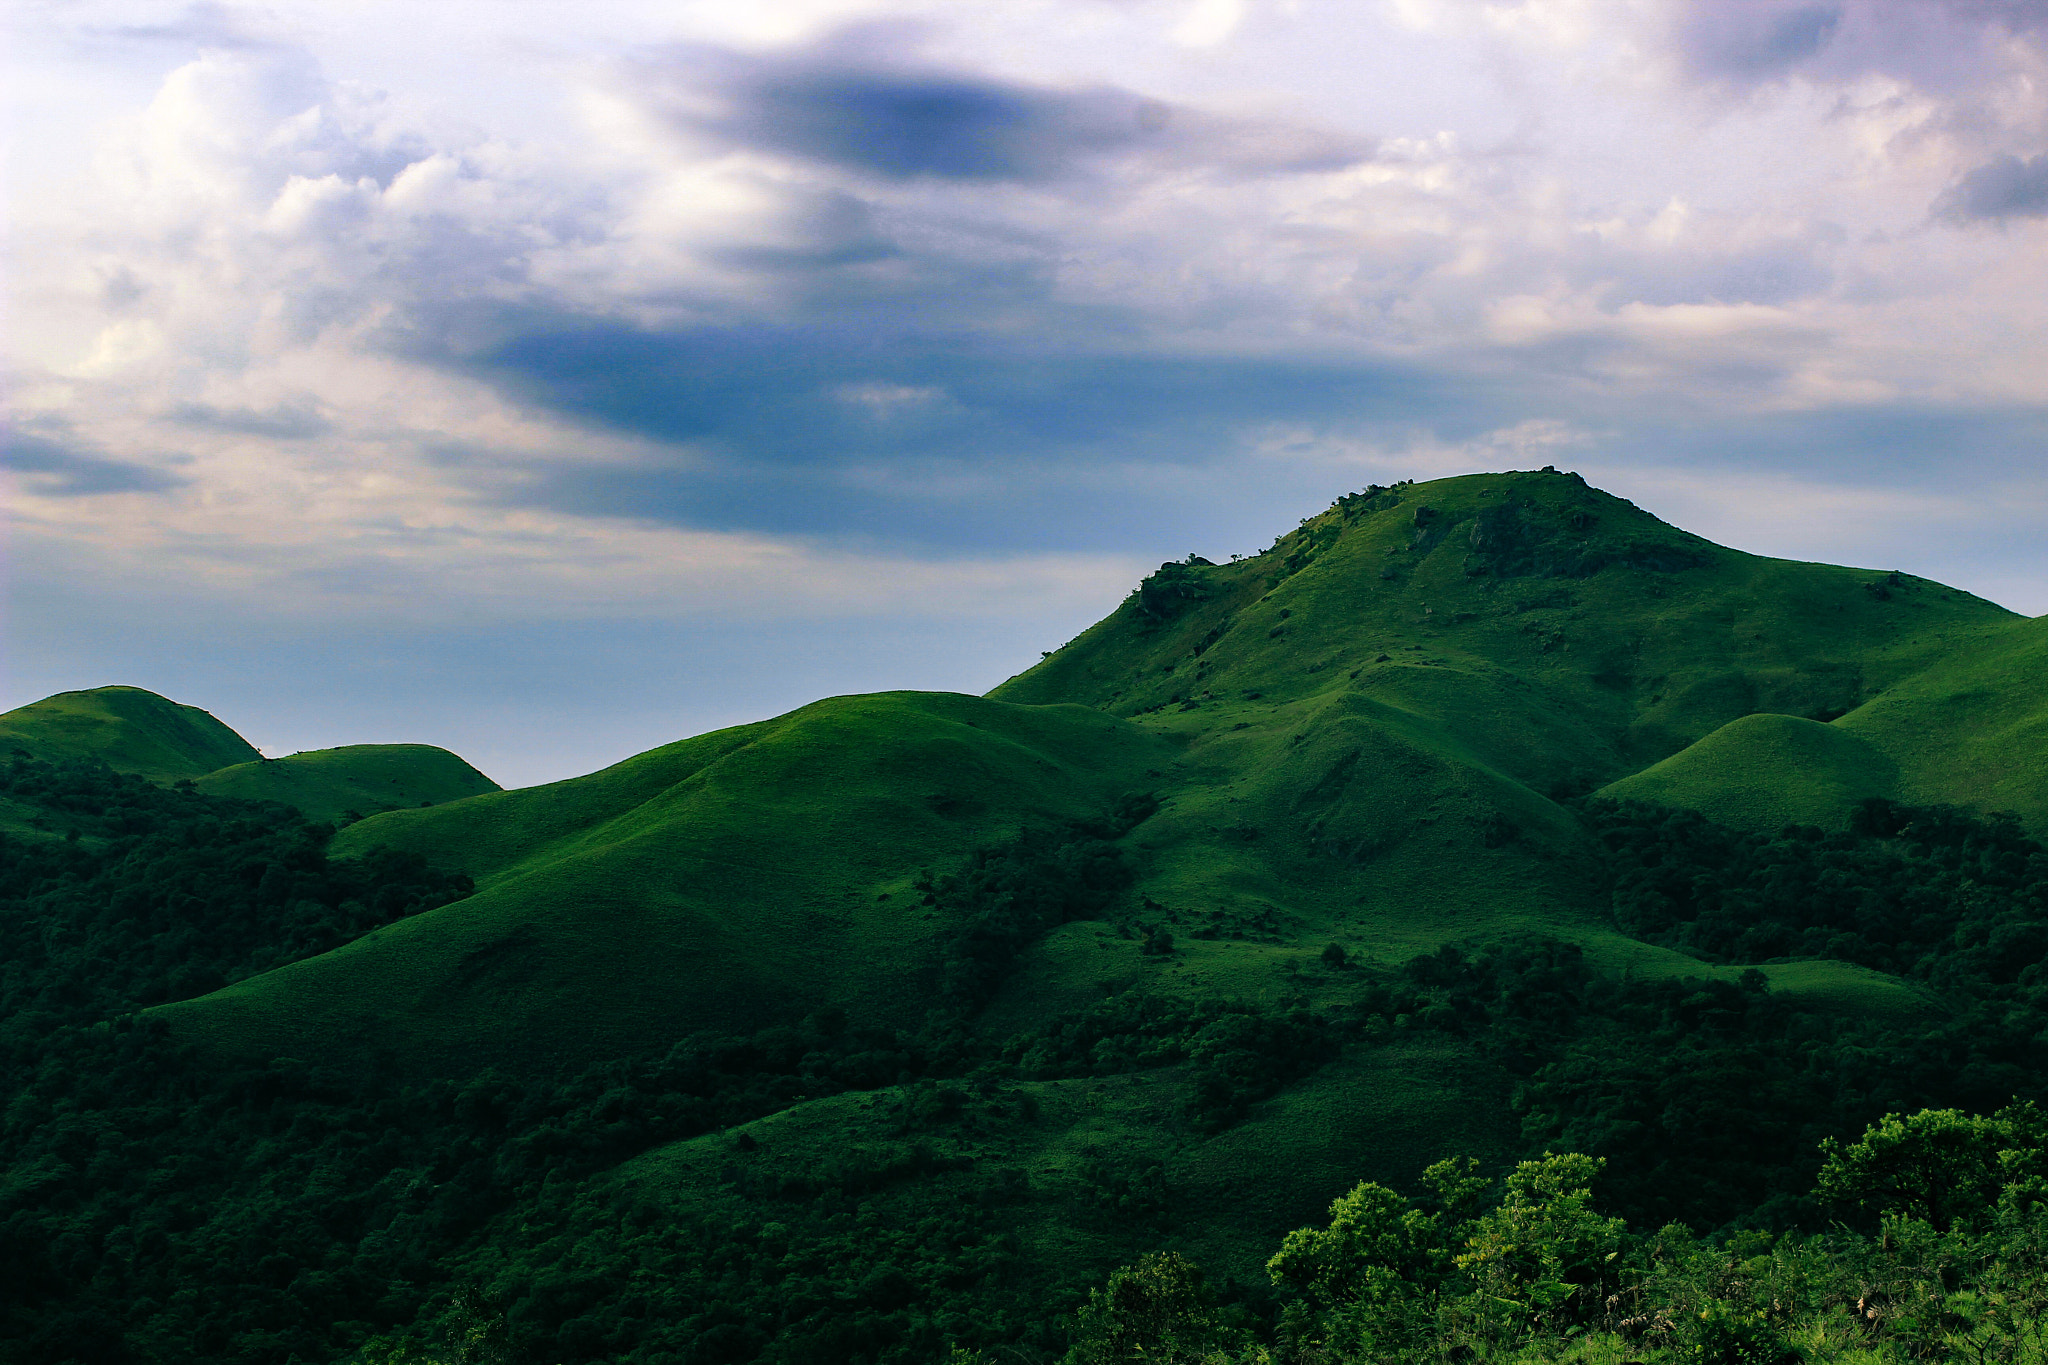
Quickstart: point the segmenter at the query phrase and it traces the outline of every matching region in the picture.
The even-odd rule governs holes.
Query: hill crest
[[[161,782],[193,779],[228,765],[260,760],[262,755],[242,737],[206,711],[177,703],[142,688],[117,685],[59,693],[0,715],[0,750],[18,749],[40,759],[98,759],[113,768]]]

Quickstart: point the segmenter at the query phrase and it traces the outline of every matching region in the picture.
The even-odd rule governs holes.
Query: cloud
[[[1981,363],[1927,364],[1922,325],[1864,323],[1888,306],[1884,255],[1928,250],[1768,199],[1640,202],[1582,195],[1537,144],[1472,149],[1451,132],[1404,138],[1324,131],[1315,118],[1223,111],[1114,84],[1006,76],[870,27],[760,50],[679,45],[585,68],[581,126],[552,144],[515,144],[325,80],[303,51],[211,52],[169,74],[148,110],[110,142],[54,269],[53,315],[97,320],[91,344],[28,368],[22,410],[63,414],[70,450],[147,471],[156,448],[190,451],[178,474],[203,490],[106,525],[46,507],[37,514],[89,544],[126,540],[208,566],[200,578],[439,611],[433,598],[583,603],[607,575],[653,602],[682,603],[721,583],[701,557],[801,549],[750,579],[800,599],[846,555],[888,565],[1121,552],[1153,525],[1226,537],[1324,496],[1332,469],[1298,460],[1284,479],[1259,454],[1283,427],[1399,457],[1504,462],[1556,431],[1608,430],[1626,408],[1718,433],[1744,413],[1895,399],[1898,384],[1981,383]],[[91,484],[47,475],[26,493]]]
[[[96,38],[126,42],[163,43],[183,47],[195,45],[218,50],[255,50],[280,48],[281,42],[264,34],[247,11],[216,3],[189,4],[177,17],[164,22],[136,24],[87,25],[83,32]]]
[[[1713,5],[1702,4],[1685,14],[1677,26],[1677,45],[1688,68],[1704,76],[1750,82],[1775,78],[1815,56],[1825,47],[1843,21],[1841,4],[1784,4],[1721,0]]]
[[[301,440],[325,434],[333,429],[333,423],[309,404],[283,405],[265,410],[246,408],[221,408],[210,404],[189,402],[176,405],[170,413],[172,419],[182,424],[225,432],[287,440]]]
[[[1893,78],[1943,98],[1970,101],[1986,81],[1999,79],[2028,64],[2024,49],[2034,33],[2048,23],[2048,7],[2037,0],[1677,0],[1670,6],[1666,39],[1684,71],[1695,79],[1748,87],[1797,78],[1842,85],[1873,74]]]
[[[1265,120],[1218,117],[1109,85],[1062,87],[1026,84],[911,59],[923,30],[905,24],[870,24],[838,31],[813,44],[769,53],[748,53],[707,45],[676,46],[626,67],[633,95],[698,142],[793,157],[891,181],[921,180],[1045,184],[1129,159],[1207,168],[1238,176],[1293,174],[1334,169],[1366,160],[1374,151],[1371,139]]]
[[[150,466],[109,458],[92,450],[31,433],[0,431],[0,467],[16,473],[27,491],[38,497],[73,498],[122,493],[159,493],[184,486],[190,481]]]
[[[1935,206],[1935,216],[1951,221],[2002,220],[2015,217],[2036,218],[2048,216],[2048,153],[2024,160],[2010,154],[1969,170]]]

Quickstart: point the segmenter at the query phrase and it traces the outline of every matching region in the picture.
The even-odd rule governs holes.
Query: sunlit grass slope
[[[1901,798],[1912,802],[1949,802],[1985,811],[2015,811],[2037,836],[2048,833],[2048,617],[2015,622],[2000,631],[1957,635],[1947,656],[1897,684],[1835,723],[1897,763]]]
[[[1027,708],[947,694],[895,693],[825,700],[781,718],[670,745],[588,778],[373,817],[342,832],[335,844],[341,854],[382,843],[417,850],[480,879],[476,896],[371,934],[340,949],[161,1011],[184,1034],[221,1045],[345,1062],[389,1055],[412,1067],[465,1073],[490,1063],[519,1071],[556,1070],[671,1041],[696,1029],[746,1030],[837,1004],[857,1018],[916,1026],[935,999],[937,957],[949,926],[921,907],[910,885],[922,867],[946,869],[970,848],[1028,823],[1096,815],[1170,759],[1172,744],[1115,718],[1078,707]]]
[[[1730,722],[1677,754],[1600,790],[1600,795],[1698,811],[1717,822],[1739,828],[1773,833],[1791,823],[1841,829],[1859,801],[1898,796],[1899,764],[1848,729],[1797,717],[1760,713]]]
[[[1748,805],[1811,811],[1847,793],[1881,788],[1895,756],[1814,721],[1848,712],[1940,661],[1962,641],[1998,639],[2030,623],[1973,596],[1897,574],[1762,558],[1712,546],[1564,473],[1474,475],[1348,497],[1250,560],[1165,567],[1101,623],[990,695],[1020,702],[1083,702],[1185,743],[1180,798],[1137,836],[1150,853],[1150,893],[1191,927],[1261,916],[1290,935],[1328,934],[1395,956],[1457,937],[1526,930],[1568,933],[1605,958],[1622,953],[1589,922],[1594,892],[1573,819],[1551,798],[1629,776],[1758,711],[1786,714],[1730,729],[1731,744],[1704,747],[1695,760],[1755,751],[1756,762],[1680,764],[1707,785],[1744,778]],[[1806,766],[1775,749],[1794,739],[1811,752]],[[1765,762],[1798,781],[1781,793]]]
[[[98,759],[116,770],[164,782],[198,777],[225,766],[259,759],[258,752],[230,728],[198,708],[181,705],[146,690],[122,685],[60,693],[0,715],[0,755],[16,748],[44,760]]]
[[[984,700],[922,693],[831,699],[775,720],[683,740],[582,779],[373,816],[337,836],[340,854],[389,843],[478,878],[477,897],[170,1012],[185,1029],[253,1049],[386,1050],[429,1068],[569,1064],[699,1027],[745,1028],[837,1003],[868,1017],[915,1021],[935,1002],[935,958],[947,929],[912,905],[909,882],[1028,822],[1099,812],[1123,790],[1152,790],[1163,806],[1126,841],[1139,880],[1121,916],[1172,930],[1177,987],[1253,999],[1287,990],[1289,962],[1333,939],[1390,962],[1454,941],[1532,932],[1569,936],[1617,971],[1643,954],[1608,926],[1600,872],[1563,797],[1631,776],[1688,805],[1719,799],[1747,820],[1806,819],[1892,780],[1908,799],[1975,800],[1970,770],[1933,755],[1950,741],[1917,712],[2025,671],[2035,625],[1970,595],[1897,574],[1759,558],[1703,542],[1564,473],[1470,476],[1349,496],[1250,560],[1163,569],[1103,622]],[[1020,1028],[1130,973],[1131,940],[1064,930],[1033,953],[994,1011]],[[1920,682],[1983,652],[2006,649],[1999,677]],[[2022,739],[2032,711],[1977,710]],[[1872,983],[1849,971],[1826,989],[1852,996]],[[2015,785],[2032,759],[2004,755]]]
[[[397,744],[346,746],[227,766],[195,780],[198,790],[217,796],[280,801],[295,806],[313,820],[341,823],[390,810],[429,806],[498,790],[498,785],[452,752],[428,745]]]
[[[1977,640],[2001,638],[2022,619],[1972,595],[1904,575],[1758,557],[1707,543],[1565,473],[1469,475],[1342,500],[1252,559],[1157,576],[1112,615],[991,695],[1018,702],[1079,702],[1130,715],[1193,705],[1213,723],[1314,699],[1360,696],[1442,721],[1475,756],[1533,788],[1568,779],[1610,781],[1665,757],[1736,718],[1759,711],[1824,718],[1841,715]]]

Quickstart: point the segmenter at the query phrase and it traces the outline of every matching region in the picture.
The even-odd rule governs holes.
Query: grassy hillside
[[[955,929],[921,906],[917,875],[1024,825],[1095,815],[1171,761],[1169,742],[1082,707],[1026,708],[943,694],[896,693],[822,701],[783,718],[670,745],[586,779],[373,817],[342,832],[334,850],[343,855],[381,845],[418,852],[479,880],[476,896],[366,936],[337,951],[159,1012],[185,1035],[237,1048],[270,1049],[345,1063],[388,1053],[413,1066],[465,1074],[487,1063],[528,1074],[585,1064],[709,1028],[748,1028],[795,1019],[829,1004],[866,1019],[915,1024],[933,1002],[941,946]]]
[[[2012,810],[2036,833],[2048,828],[2048,618],[2014,622],[2003,630],[1958,632],[1943,641],[1951,647],[1943,657],[1894,685],[1836,723],[1898,765],[1900,798],[1913,801],[1954,803],[1982,811]]]
[[[1899,788],[1898,764],[1850,729],[1796,717],[1759,713],[1734,720],[1675,755],[1600,790],[1599,795],[1700,811],[1717,822],[1744,829],[1774,831],[1790,823],[1842,829],[1857,804],[1871,797],[1895,798]]]
[[[197,778],[196,787],[208,794],[254,800],[276,800],[294,806],[316,821],[346,823],[389,810],[430,806],[498,790],[498,785],[453,753],[428,745],[353,745],[231,765]]]
[[[118,770],[162,782],[196,778],[223,767],[258,760],[261,755],[236,733],[203,710],[178,704],[138,687],[112,686],[61,693],[0,715],[0,754],[15,748],[43,760],[96,759]]]
[[[1712,805],[1734,823],[1820,818],[1859,794],[1902,794],[1968,800],[1915,753],[1911,716],[1888,731],[1854,724],[1926,692],[1913,682],[1968,642],[2026,637],[2033,624],[1966,594],[1890,574],[1759,558],[1708,544],[1564,473],[1471,476],[1352,495],[1249,560],[1164,566],[1106,620],[984,700],[922,693],[829,699],[780,718],[677,742],[582,779],[383,813],[342,831],[337,854],[389,845],[477,879],[477,896],[163,1014],[184,1034],[255,1055],[388,1056],[428,1072],[466,1073],[483,1062],[537,1075],[707,1027],[754,1028],[837,1006],[863,1022],[912,1023],[934,1005],[944,946],[963,931],[913,883],[1028,825],[1100,814],[1124,791],[1150,791],[1161,807],[1123,841],[1135,881],[1100,932],[1069,925],[1028,951],[988,1017],[1021,1030],[1121,982],[1201,996],[1281,999],[1327,942],[1391,966],[1451,942],[1536,933],[1578,941],[1604,970],[1673,975],[1714,969],[1613,932],[1598,854],[1563,799],[1622,778],[1669,802]],[[1800,990],[1840,1006],[1895,1012],[1900,998],[1880,976],[1842,964],[1801,963]],[[1171,936],[1170,954],[1141,951],[1155,936]]]
[[[1254,711],[1341,695],[1361,695],[1442,721],[1482,760],[1538,791],[1558,781],[1612,780],[1663,758],[1736,718],[1758,711],[1832,719],[1978,641],[2002,638],[2022,619],[1972,595],[1902,575],[1762,558],[1712,545],[1563,473],[1472,475],[1356,495],[1305,521],[1263,555],[1224,565],[1166,565],[1104,621],[990,695],[1016,702],[1078,702],[1130,716],[1191,707],[1215,718],[1257,699]]]
[[[405,886],[431,868],[475,879],[476,894],[383,925],[333,950],[146,1013],[201,1058],[307,1092],[299,1121],[349,1152],[365,1130],[329,1086],[376,1094],[421,1145],[387,1199],[390,1238],[346,1232],[297,1252],[306,1266],[355,1259],[363,1285],[395,1283],[394,1238],[417,1238],[441,1272],[494,1286],[534,1359],[756,1359],[943,1360],[948,1341],[1025,1342],[1029,1360],[1058,1354],[1056,1314],[1112,1263],[1166,1245],[1251,1284],[1277,1239],[1363,1177],[1408,1190],[1427,1161],[1460,1150],[1497,1165],[1547,1144],[1611,1157],[1608,1193],[1644,1220],[1797,1222],[1816,1142],[1903,1104],[1991,1105],[2048,1088],[2048,994],[2035,986],[2048,855],[2013,826],[1917,805],[2017,810],[2038,835],[2048,826],[2048,624],[1906,575],[1766,559],[1711,545],[1562,473],[1460,477],[1351,495],[1248,560],[1161,566],[1108,618],[986,698],[907,692],[827,699],[778,718],[678,741],[585,777],[508,793],[436,749],[361,747],[225,768],[198,788],[363,813],[324,852]],[[250,877],[288,905],[286,868]],[[1,797],[37,811],[35,774]]]

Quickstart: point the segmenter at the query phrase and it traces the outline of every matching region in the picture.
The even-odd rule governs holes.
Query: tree
[[[1938,1231],[1977,1224],[1990,1215],[2005,1194],[2039,1199],[2044,1149],[2048,1144],[2048,1116],[2029,1103],[2010,1106],[1991,1116],[1971,1116],[1954,1109],[1924,1110],[1911,1115],[1889,1114],[1866,1130],[1859,1142],[1845,1147],[1832,1138],[1821,1143],[1824,1160],[1815,1192],[1825,1202],[1873,1216],[1903,1216],[1926,1222]]]
[[[1517,1333],[1532,1328],[1558,1328],[1591,1320],[1620,1268],[1616,1264],[1624,1245],[1626,1222],[1593,1211],[1590,1184],[1605,1162],[1579,1153],[1546,1154],[1540,1159],[1520,1163],[1506,1178],[1502,1203],[1476,1221],[1456,1264],[1465,1276],[1483,1331]]]
[[[1075,1343],[1065,1358],[1065,1365],[1220,1365],[1245,1344],[1245,1334],[1220,1315],[1198,1266],[1173,1251],[1146,1254],[1135,1265],[1117,1269],[1079,1312]]]
[[[1422,1174],[1430,1207],[1421,1207],[1382,1185],[1364,1181],[1332,1204],[1327,1228],[1301,1228],[1289,1234],[1266,1268],[1275,1285],[1301,1293],[1313,1311],[1320,1311],[1324,1340],[1361,1354],[1402,1349],[1431,1327],[1446,1280],[1455,1269],[1455,1255],[1491,1182],[1478,1175],[1478,1162],[1468,1157],[1437,1162]]]

